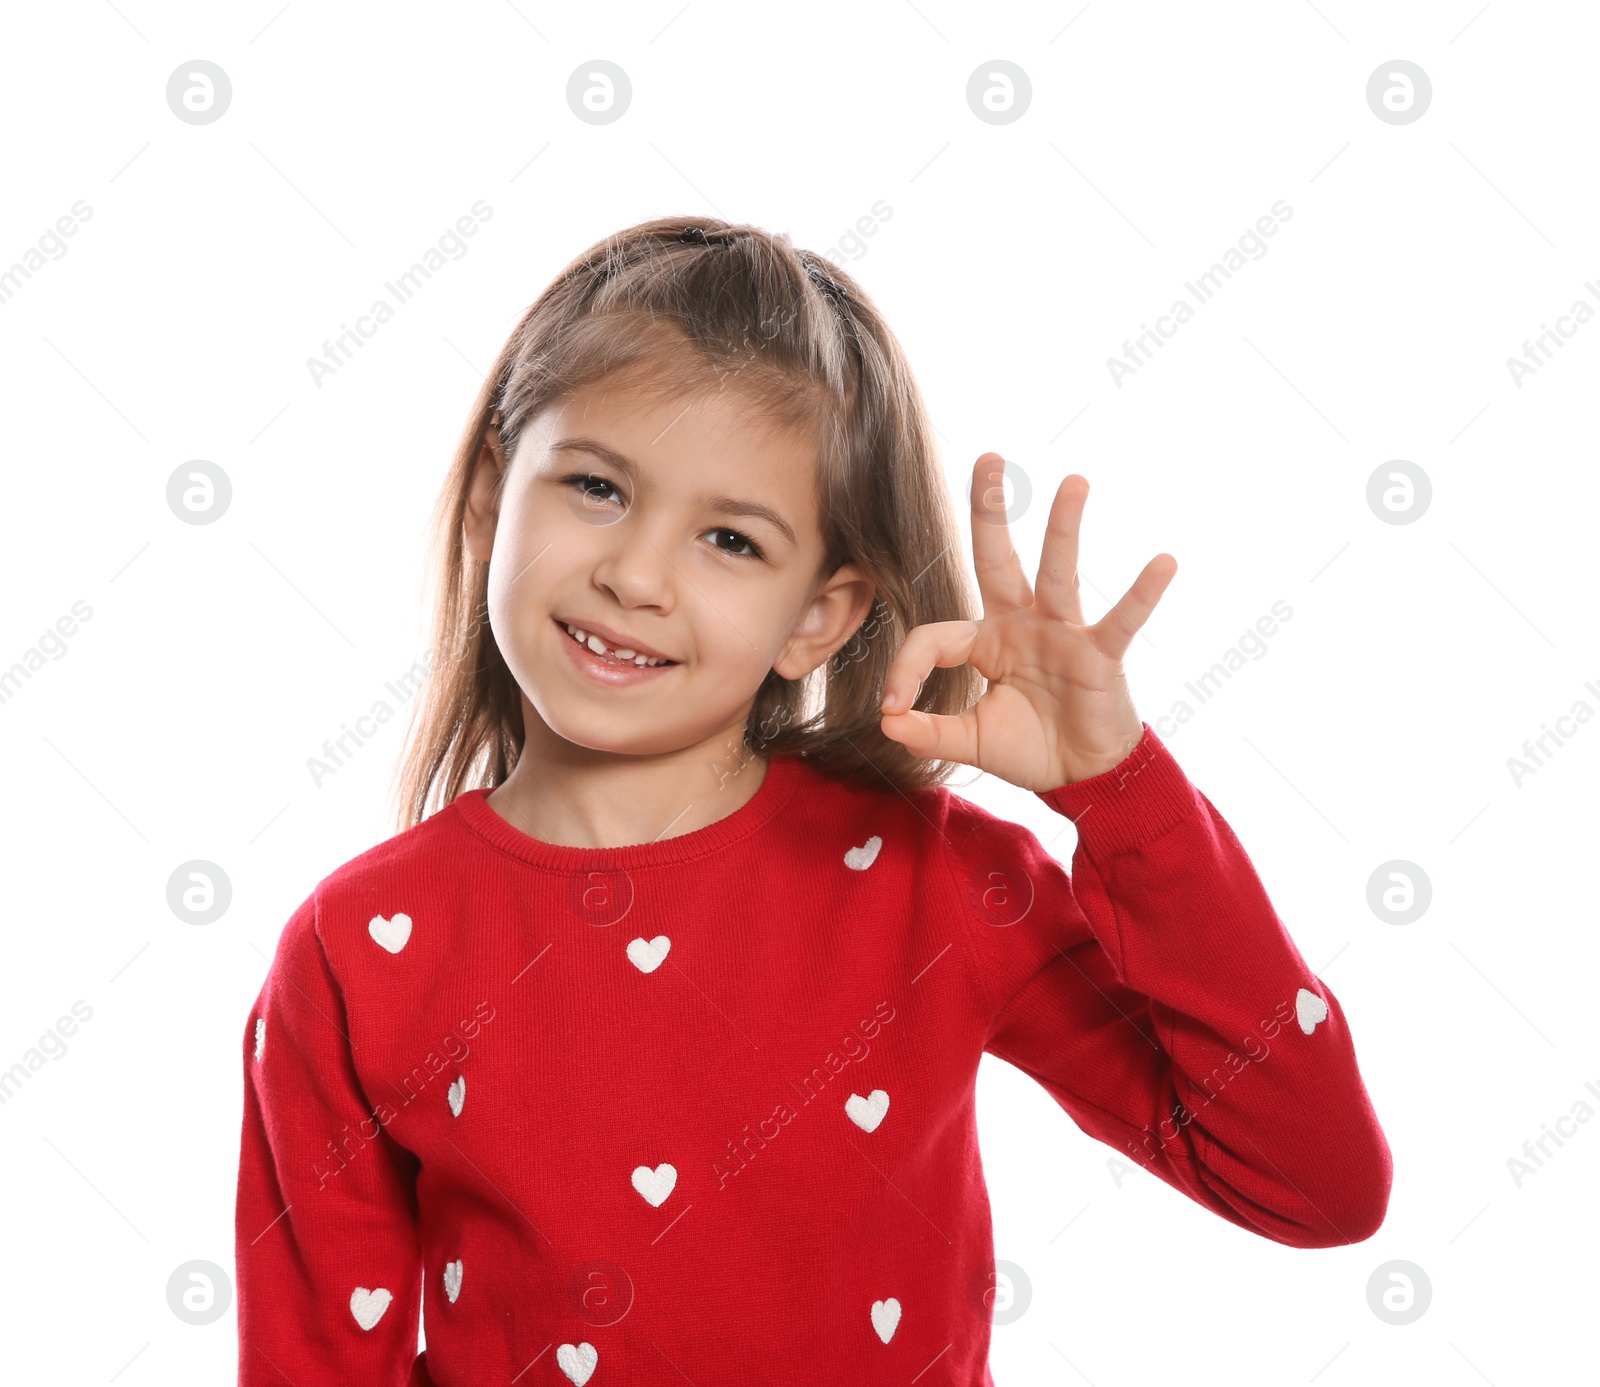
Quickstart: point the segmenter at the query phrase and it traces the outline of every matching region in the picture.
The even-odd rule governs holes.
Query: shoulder
[[[473,856],[473,836],[462,827],[453,802],[425,819],[345,861],[323,877],[292,916],[279,946],[300,950],[319,947],[335,973],[341,976],[358,951],[364,956],[374,940],[393,953],[404,947],[411,923],[409,902],[448,894],[448,882],[466,870]]]
[[[871,832],[887,838],[889,832],[918,858],[943,860],[953,875],[957,886],[979,903],[999,872],[1040,880],[1047,875],[1065,881],[1065,870],[1028,827],[994,813],[945,784],[909,791],[829,776],[807,764],[790,813],[785,815],[788,827],[805,835],[827,838]]]
[[[965,890],[974,918],[991,925],[1013,923],[1028,915],[1041,896],[1070,897],[1070,878],[1062,862],[1028,826],[1004,817],[954,791],[945,790],[944,811],[951,866]]]
[[[898,870],[889,878],[897,892],[917,901],[917,909],[957,922],[957,936],[965,941],[979,998],[991,1014],[1029,977],[1059,955],[1093,936],[1075,900],[1068,870],[1029,827],[994,812],[946,784],[909,792],[833,781],[813,795],[796,796],[817,818],[803,830],[835,845],[844,837],[855,850],[868,846],[871,856],[862,855],[849,865],[891,862]]]
[[[399,832],[351,858],[331,871],[316,884],[315,891],[324,904],[357,898],[368,892],[378,883],[392,880],[396,877],[436,871],[458,851],[465,832],[460,823],[457,807],[452,802],[419,823]]]
[[[886,782],[875,784],[866,779],[833,774],[800,757],[795,757],[794,789],[780,818],[788,835],[825,839],[868,831],[905,845],[918,844],[930,847],[947,839],[951,794],[942,786],[905,790]]]

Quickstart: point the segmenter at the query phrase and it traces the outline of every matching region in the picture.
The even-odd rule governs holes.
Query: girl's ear
[[[469,553],[480,562],[488,562],[491,556],[503,479],[507,464],[498,426],[500,416],[497,410],[489,425],[469,482],[463,521],[465,542]]]
[[[794,680],[802,678],[821,665],[848,641],[865,620],[872,607],[876,593],[874,583],[855,564],[844,564],[821,585],[772,667],[785,679]]]

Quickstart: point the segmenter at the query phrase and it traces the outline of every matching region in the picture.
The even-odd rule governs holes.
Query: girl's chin
[[[598,727],[575,722],[552,727],[552,731],[565,742],[600,756],[620,758],[643,758],[669,756],[696,744],[692,736],[685,740],[674,738],[663,741],[657,728],[650,729],[651,735],[630,740],[626,730],[614,726]]]

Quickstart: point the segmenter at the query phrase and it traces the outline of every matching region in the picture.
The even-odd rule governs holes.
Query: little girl
[[[900,345],[851,277],[755,226],[653,219],[605,239],[567,266],[525,314],[487,377],[441,496],[434,664],[401,774],[401,832],[325,876],[289,919],[244,1035],[245,1095],[236,1221],[241,1387],[620,1387],[643,1383],[993,1386],[986,1364],[996,1267],[973,1109],[980,1055],[995,1054],[1035,1077],[1082,1130],[1233,1224],[1290,1247],[1326,1247],[1368,1239],[1386,1213],[1392,1166],[1337,998],[1307,968],[1232,830],[1133,709],[1121,658],[1177,569],[1159,554],[1106,616],[1086,624],[1075,573],[1086,480],[1069,475],[1055,497],[1034,587],[1010,544],[996,453],[976,459],[970,525],[982,616],[975,614],[929,421]],[[1030,789],[1078,830],[1070,877],[1030,833],[944,788],[958,764]]]

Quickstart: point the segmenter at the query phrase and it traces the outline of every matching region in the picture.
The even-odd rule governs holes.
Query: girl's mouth
[[[637,682],[651,679],[676,666],[678,662],[647,657],[631,651],[612,651],[599,637],[553,618],[561,631],[563,643],[576,666],[591,677],[612,684]]]

